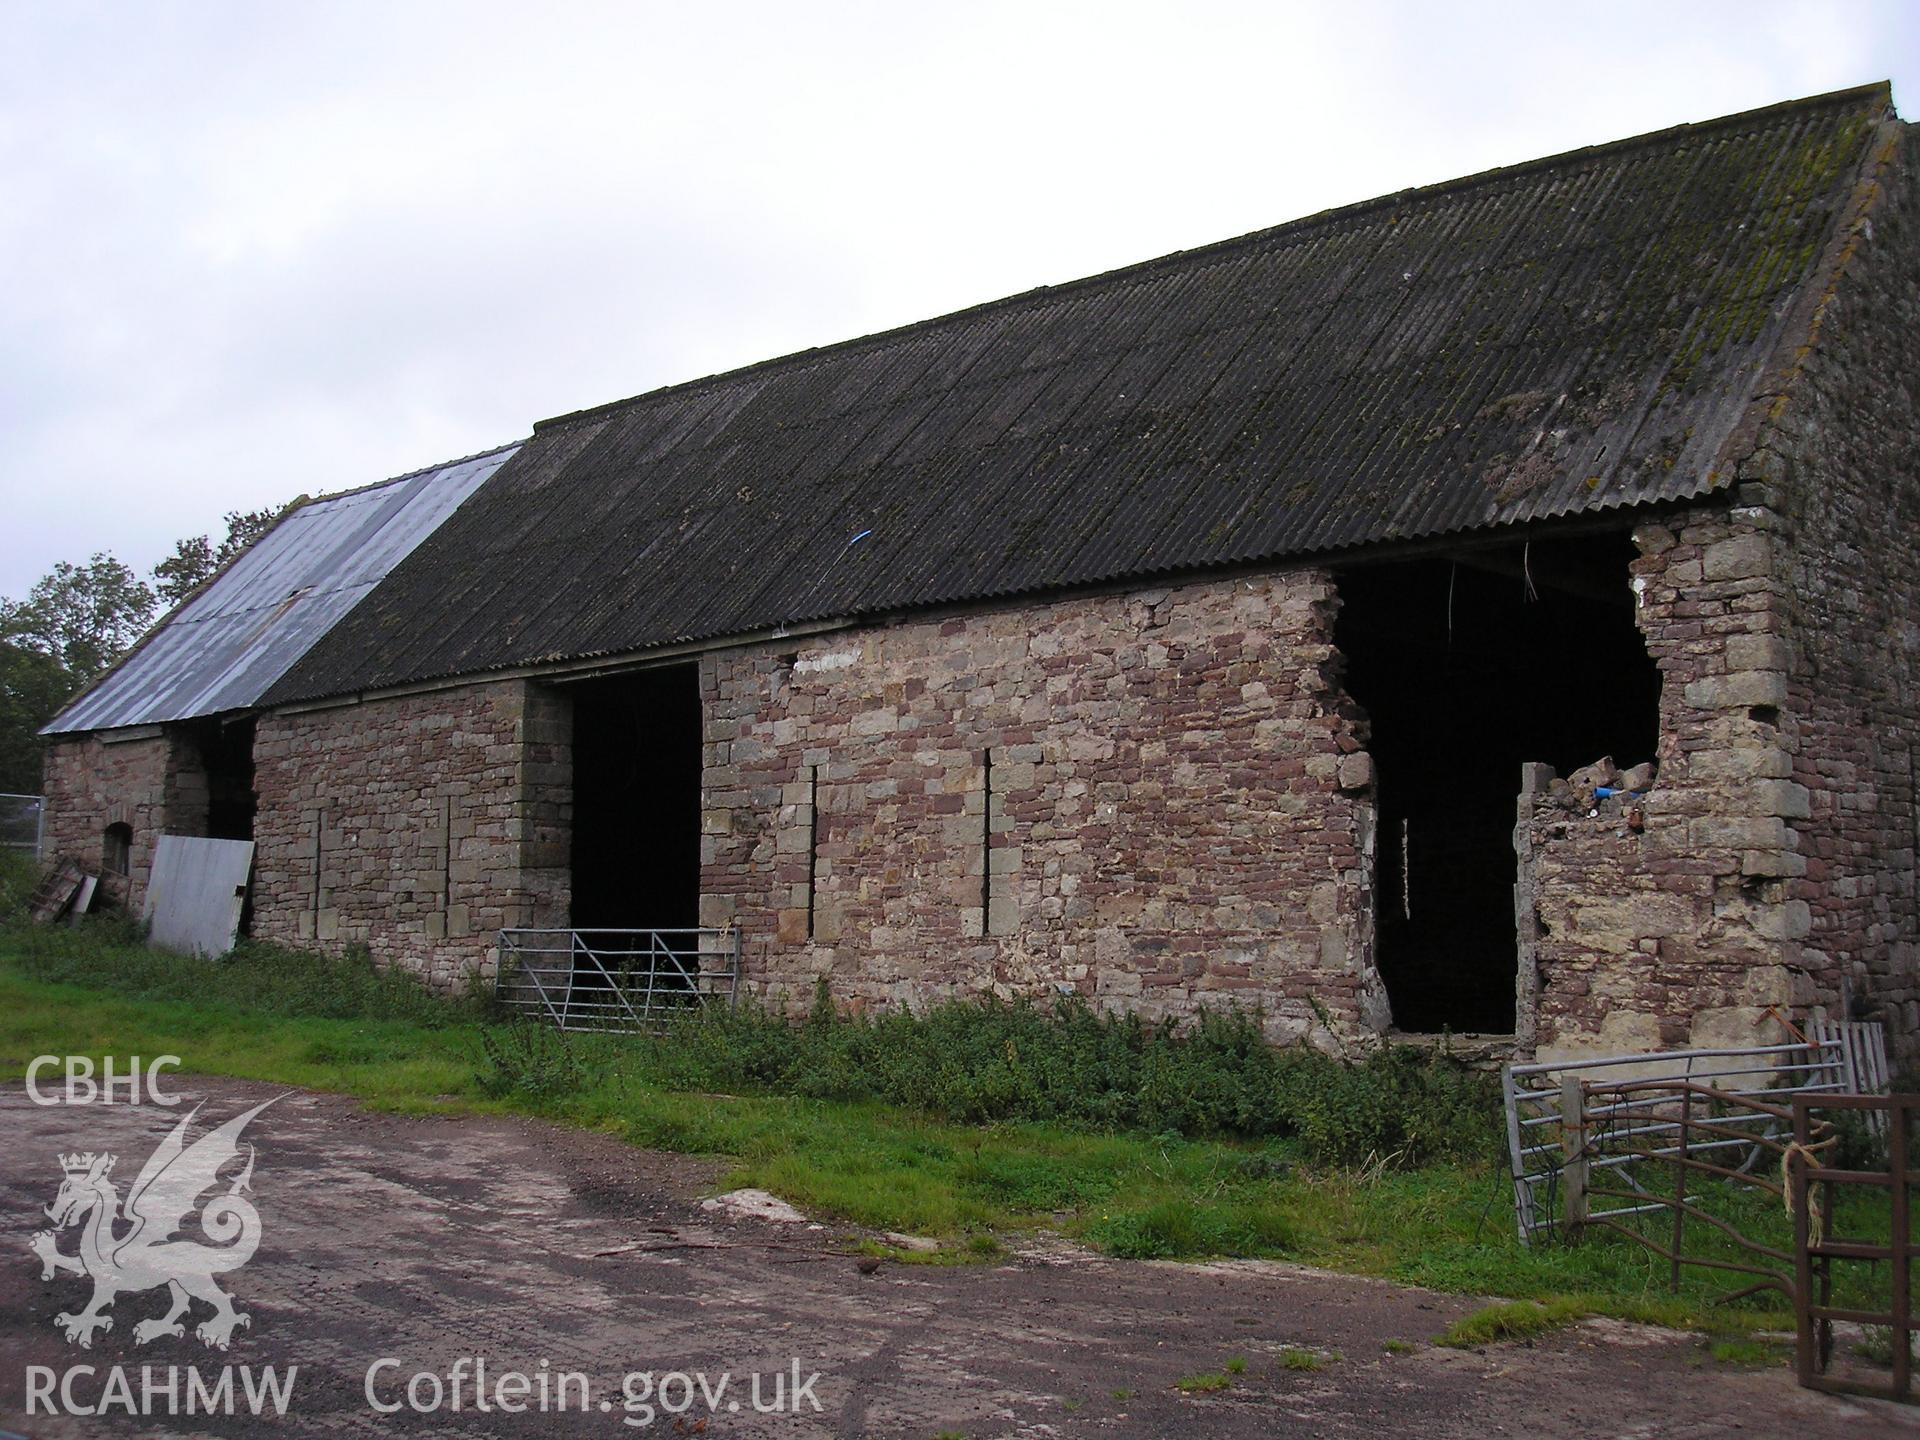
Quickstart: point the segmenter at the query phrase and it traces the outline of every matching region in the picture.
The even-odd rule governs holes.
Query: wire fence
[[[40,852],[45,820],[45,804],[42,797],[35,795],[0,794],[0,849],[37,858]]]

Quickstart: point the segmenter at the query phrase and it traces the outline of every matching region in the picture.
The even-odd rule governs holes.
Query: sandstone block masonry
[[[1920,270],[1911,259],[1920,240],[1920,140],[1910,124],[1888,139],[1864,185],[1867,209],[1848,237],[1844,285],[1834,284],[1822,299],[1817,341],[1805,354],[1788,397],[1777,409],[1754,471],[1755,487],[1781,518],[1774,535],[1788,595],[1787,699],[1782,707],[1782,742],[1792,759],[1790,800],[1805,792],[1807,809],[1784,815],[1797,840],[1796,863],[1783,877],[1792,905],[1807,918],[1804,963],[1835,1001],[1840,984],[1857,1014],[1887,1021],[1901,1067],[1920,1066],[1920,889],[1914,872],[1920,845],[1920,455],[1913,438],[1920,432]]]
[[[743,930],[749,986],[777,1000],[802,1003],[822,976],[844,1003],[919,1005],[953,994],[1069,992],[1155,1017],[1229,1003],[1263,1007],[1272,1038],[1324,1042],[1385,1027],[1386,999],[1371,965],[1372,774],[1339,685],[1331,629],[1337,598],[1325,573],[1305,570],[961,616],[708,655],[701,663],[706,725],[702,923]]]
[[[570,775],[565,707],[551,693],[522,681],[499,681],[328,709],[261,717],[254,745],[257,794],[254,933],[264,938],[330,949],[364,943],[379,962],[407,965],[444,989],[492,972],[498,930],[505,926],[566,924]]]
[[[202,834],[206,821],[207,787],[197,748],[177,731],[150,726],[96,735],[57,737],[47,745],[43,786],[48,805],[42,846],[48,856],[71,856],[99,874],[106,898],[139,911],[159,834]],[[124,825],[129,833],[126,874],[118,873],[110,863],[107,827]]]

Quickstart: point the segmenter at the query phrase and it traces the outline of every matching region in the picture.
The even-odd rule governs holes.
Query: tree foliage
[[[55,714],[74,689],[73,680],[57,660],[38,651],[0,639],[0,793],[31,794],[40,792],[42,773],[41,745],[36,732]]]
[[[139,638],[153,618],[157,603],[154,590],[129,567],[108,553],[98,552],[82,567],[63,561],[31,588],[24,602],[0,601],[0,639],[55,660],[71,677],[76,688],[91,682]]]
[[[223,568],[244,549],[267,532],[290,507],[228,512],[225,516],[226,535],[217,545],[206,535],[189,537],[176,543],[173,553],[154,567],[153,577],[162,601],[169,605],[177,604]]]
[[[37,793],[41,783],[41,744],[37,733],[75,693],[98,678],[146,632],[162,604],[177,604],[273,526],[291,505],[225,515],[225,535],[217,544],[207,535],[180,540],[147,580],[109,553],[97,552],[83,565],[60,562],[19,600],[0,598],[0,792]]]

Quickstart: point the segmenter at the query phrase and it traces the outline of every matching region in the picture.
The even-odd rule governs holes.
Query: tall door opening
[[[574,928],[673,929],[696,927],[699,909],[702,724],[696,665],[676,665],[599,678],[569,686],[573,717],[572,924]]]
[[[252,715],[238,718],[206,718],[183,723],[184,748],[177,791],[167,819],[172,832],[223,840],[250,841],[254,839],[257,802],[254,753],[256,722]],[[240,935],[250,934],[253,912],[252,876],[250,872],[239,925]]]
[[[1515,1031],[1518,946],[1514,911],[1516,803],[1522,764],[1546,761],[1563,774],[1610,754],[1623,766],[1655,758],[1660,680],[1635,621],[1628,566],[1636,551],[1625,536],[1517,544],[1445,557],[1357,567],[1337,575],[1342,602],[1334,638],[1345,660],[1347,691],[1368,714],[1377,788],[1376,960],[1398,1030],[1507,1034]]]
[[[198,744],[207,784],[207,836],[218,839],[253,840],[257,801],[253,752],[256,724],[252,717],[229,722],[210,722],[198,732]]]

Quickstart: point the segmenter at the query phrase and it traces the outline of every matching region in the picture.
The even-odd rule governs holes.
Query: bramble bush
[[[799,1025],[754,1003],[690,1012],[657,1034],[546,1042],[575,1046],[582,1056],[576,1079],[585,1086],[606,1068],[666,1090],[779,1093],[833,1101],[878,1101],[961,1123],[1047,1122],[1078,1129],[1247,1139],[1292,1138],[1309,1164],[1411,1167],[1436,1161],[1487,1158],[1497,1153],[1499,1104],[1494,1079],[1448,1058],[1408,1048],[1386,1048],[1354,1063],[1303,1048],[1276,1049],[1265,1041],[1257,1014],[1206,1012],[1184,1025],[1102,1013],[1072,997],[1044,1005],[1018,1000],[948,1001],[920,1014],[840,1015],[823,989]],[[530,1043],[510,1055],[496,1045],[484,1057],[483,1080],[494,1093],[554,1088],[555,1066],[545,1047]]]

